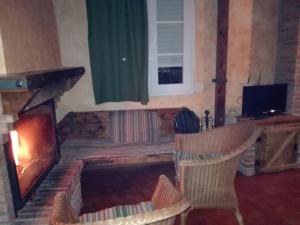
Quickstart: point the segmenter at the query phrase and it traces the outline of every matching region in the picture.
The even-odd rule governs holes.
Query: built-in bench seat
[[[91,162],[120,164],[127,163],[159,162],[172,161],[172,153],[175,148],[175,135],[173,127],[173,119],[180,109],[175,107],[174,109],[129,110],[125,111],[97,112],[91,112],[69,113],[59,124],[60,140],[63,142],[61,146],[61,151],[62,161],[71,162],[78,159]]]
[[[152,143],[136,144],[110,145],[99,145],[97,141],[93,140],[73,140],[69,139],[61,147],[61,160],[70,163],[77,160],[82,160],[86,162],[94,163],[107,164],[133,164],[137,163],[164,162],[168,162],[172,161],[172,153],[175,148],[175,142],[173,141]]]

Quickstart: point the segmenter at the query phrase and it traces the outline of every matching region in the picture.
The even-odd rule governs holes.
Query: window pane
[[[181,23],[168,23],[166,24],[158,24],[157,30],[158,36],[158,54],[171,53],[183,53],[183,24]]]
[[[181,83],[183,82],[182,71],[182,67],[159,67],[158,69],[158,73],[159,77],[158,82],[160,84],[176,84]]]
[[[181,55],[165,55],[167,56],[163,55],[165,56],[158,56],[158,66],[161,67],[170,67],[179,66],[183,66],[183,56]]]
[[[183,19],[183,0],[157,0],[157,20],[160,21],[182,21]]]

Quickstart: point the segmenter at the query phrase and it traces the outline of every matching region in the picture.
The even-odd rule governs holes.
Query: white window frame
[[[183,10],[183,83],[179,84],[158,84],[158,66],[157,33],[157,21],[156,17],[157,13],[156,4],[156,0],[147,0],[148,12],[149,48],[149,60],[148,73],[149,95],[152,96],[184,95],[194,94],[194,75],[195,71],[194,66],[195,50],[195,0],[183,0],[184,5]]]

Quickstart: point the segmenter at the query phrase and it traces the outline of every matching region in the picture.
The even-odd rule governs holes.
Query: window
[[[172,95],[192,94],[193,90],[194,66],[193,67],[194,51],[194,35],[195,29],[194,0],[147,0],[148,7],[149,53],[149,93],[151,96]]]

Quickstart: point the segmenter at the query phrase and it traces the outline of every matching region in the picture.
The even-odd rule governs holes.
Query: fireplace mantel
[[[61,95],[65,92],[71,89],[84,73],[85,71],[84,67],[62,67],[45,70],[33,71],[20,73],[0,75],[0,90],[2,98],[3,114],[9,114],[16,115],[21,112],[29,109],[47,100]]]

